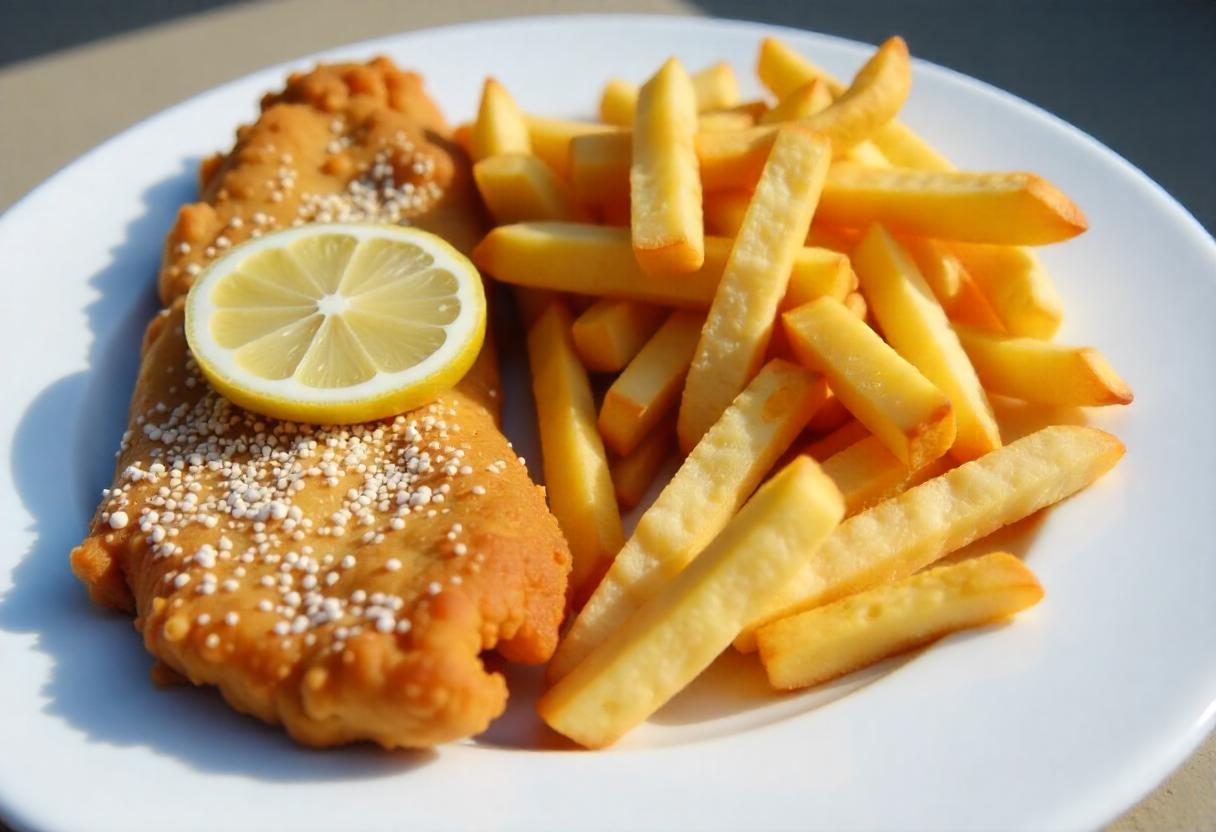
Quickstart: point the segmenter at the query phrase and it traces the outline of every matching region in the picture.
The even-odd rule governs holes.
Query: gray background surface
[[[778,23],[873,42],[897,32],[905,35],[914,54],[1002,87],[1081,127],[1132,161],[1171,192],[1212,232],[1216,225],[1216,6],[1212,0],[1034,0],[820,0],[816,2],[730,2],[726,0],[619,0],[610,4],[584,0],[269,0],[0,0],[0,211],[65,164],[108,137],[167,106],[260,67],[346,43],[405,30],[485,18],[554,13],[619,11],[701,14]],[[1115,832],[1150,830],[1216,830],[1216,738],[1211,738],[1179,771],[1110,828]],[[12,753],[0,737],[0,753]]]

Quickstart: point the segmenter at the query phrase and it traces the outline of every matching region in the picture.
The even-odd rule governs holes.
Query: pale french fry
[[[528,332],[528,350],[549,505],[569,544],[573,559],[570,585],[577,600],[592,589],[624,541],[623,531],[604,446],[595,424],[595,406],[587,374],[575,354],[570,334],[571,317],[561,303],[551,303]]]
[[[537,156],[520,154],[502,154],[483,159],[474,165],[473,173],[478,189],[487,208],[498,225],[531,220],[579,220],[584,218],[584,211],[575,204],[567,186]]]
[[[1051,278],[1033,253],[1025,248],[1014,246],[971,245],[959,243],[951,246],[1009,334],[1046,339],[1052,337],[1060,325],[1063,313],[1063,303]]]
[[[1125,452],[1122,443],[1114,436],[1094,428],[1056,424],[1038,431],[978,459],[964,464],[846,520],[814,558],[809,560],[783,588],[780,597],[736,639],[736,647],[750,651],[755,646],[754,630],[764,624],[909,575],[949,553],[1079,491],[1114,466]]]
[[[844,306],[856,317],[861,321],[865,321],[869,312],[869,307],[864,297],[858,292],[851,292],[845,298],[843,302]]]
[[[529,154],[532,149],[526,124],[522,113],[506,89],[495,79],[491,77],[485,80],[477,118],[471,128],[469,139],[470,156],[476,161],[503,154]]]
[[[689,451],[758,371],[770,340],[775,314],[786,292],[790,270],[806,236],[830,159],[831,145],[812,132],[792,125],[782,128],[750,204],[713,301],[684,388],[676,429],[682,450]]]
[[[603,299],[594,303],[573,322],[572,335],[576,351],[587,369],[596,372],[618,372],[626,366],[661,325],[669,312],[662,308],[630,301]]]
[[[527,114],[524,117],[533,152],[561,178],[568,181],[570,177],[570,161],[571,143],[576,137],[604,133],[629,133],[616,126],[587,122],[565,120]]]
[[[628,127],[632,125],[638,97],[638,89],[635,84],[619,79],[611,79],[606,83],[602,92],[599,107],[600,120],[606,123],[623,127]]]
[[[822,111],[832,104],[833,97],[827,86],[823,81],[816,79],[796,89],[781,99],[777,106],[767,112],[758,120],[758,124],[774,124],[798,120]]]
[[[843,93],[846,87],[831,75],[813,64],[778,38],[767,37],[761,42],[756,71],[763,85],[781,100],[797,89],[815,80],[821,80],[834,97]]]
[[[904,168],[941,172],[955,170],[955,166],[906,125],[896,119],[892,119],[872,134],[871,140],[891,165]]]
[[[702,194],[694,143],[697,127],[696,101],[691,80],[679,61],[672,58],[640,90],[631,151],[630,176],[631,236],[635,257],[646,274],[685,273],[700,269],[704,261]]]
[[[739,91],[737,79],[729,63],[719,62],[690,75],[696,100],[698,112],[728,111],[739,107]],[[637,85],[618,79],[611,79],[605,86],[601,95],[600,106],[601,120],[607,123],[624,127],[633,126],[639,93]],[[747,109],[737,110],[751,115],[753,122],[768,107],[762,102],[750,102]],[[760,104],[760,113],[756,107],[756,103]]]
[[[815,552],[839,521],[843,508],[836,488],[810,458],[800,457],[761,488],[691,566],[679,574],[542,697],[536,707],[549,726],[589,748],[609,745],[648,717],[699,674],[729,645],[741,626],[770,601],[784,579]]]
[[[630,509],[639,504],[653,483],[658,472],[674,449],[674,420],[669,419],[650,432],[629,454],[622,456],[610,456],[610,468],[617,500],[623,511]]]
[[[1085,347],[1068,347],[1037,339],[1011,336],[956,324],[955,329],[985,388],[991,392],[1040,404],[1060,406],[1084,406],[1127,405],[1133,400],[1133,391],[1096,349]]]
[[[907,45],[901,37],[892,37],[883,43],[857,74],[853,82],[829,107],[802,120],[802,125],[828,136],[835,152],[841,153],[867,139],[896,115],[906,99],[911,87],[911,68]]]
[[[908,467],[915,469],[944,454],[953,443],[955,436],[954,414],[947,396],[839,302],[824,297],[782,315],[791,346],[801,363],[825,374],[834,393],[854,416],[883,441],[896,457]]]
[[[977,458],[1001,446],[1001,437],[994,413],[974,368],[941,307],[913,261],[897,242],[880,225],[872,227],[853,252],[852,260],[873,313],[888,343],[949,398],[955,416],[956,436],[950,453],[960,461]]]
[[[850,419],[829,433],[802,446],[801,452],[812,457],[821,463],[830,457],[872,435],[866,427],[855,419]]]
[[[846,505],[846,516],[850,516],[942,473],[949,469],[948,457],[940,457],[915,470],[910,469],[896,458],[876,436],[868,436],[828,457],[822,464],[823,470],[830,476],[840,489]]]
[[[697,122],[698,132],[729,131],[747,129],[755,125],[755,119],[747,113],[728,110],[720,110],[699,114]]]
[[[703,314],[680,310],[672,313],[605,393],[597,424],[607,446],[619,454],[630,454],[667,414],[673,414],[704,323]]]
[[[942,566],[767,625],[756,634],[760,656],[771,684],[778,689],[795,689],[821,683],[895,655],[930,643],[956,631],[990,624],[1007,618],[1041,601],[1044,592],[1032,572],[1017,558],[1007,553],[995,553],[954,564]]]
[[[825,395],[821,377],[785,361],[770,362],[705,435],[641,519],[632,535],[558,647],[548,667],[548,679],[560,679],[624,623],[638,608],[658,594],[674,575],[684,569],[724,527],[806,423]]]
[[[703,111],[735,107],[740,101],[738,81],[730,64],[726,62],[718,62],[691,75],[698,111]]]
[[[861,228],[879,222],[894,232],[956,241],[1013,245],[1038,245],[1070,239],[1086,229],[1086,220],[1078,207],[1048,181],[1030,173],[976,173],[916,171],[900,169],[879,170],[841,162],[830,169],[820,205],[819,217],[825,224]],[[705,139],[735,134],[706,134]]]
[[[846,160],[872,168],[883,169],[888,169],[893,166],[882,153],[872,142],[867,141],[854,145],[843,154]]]
[[[633,257],[628,230],[586,224],[538,222],[499,226],[486,235],[472,253],[478,267],[506,284],[704,310],[710,307],[730,254],[733,240],[720,237],[705,238],[705,263],[699,272],[653,278],[643,273]],[[836,252],[803,247],[797,251],[789,278],[786,296],[796,299],[835,295],[843,282],[853,279],[847,258]]]

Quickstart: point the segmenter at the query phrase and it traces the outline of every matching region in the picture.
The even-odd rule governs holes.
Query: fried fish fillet
[[[285,92],[265,98],[259,121],[239,131],[235,150],[202,166],[203,201],[183,208],[168,240],[159,287],[168,306],[151,322],[114,480],[71,563],[97,603],[133,612],[148,650],[170,669],[197,684],[215,685],[235,709],[283,726],[299,742],[320,747],[367,739],[388,747],[422,747],[478,733],[506,707],[506,681],[483,666],[481,652],[494,649],[511,661],[540,663],[551,655],[564,608],[570,553],[553,516],[496,423],[497,377],[493,354],[487,349],[461,384],[424,408],[381,422],[342,427],[304,425],[261,417],[228,403],[204,382],[184,341],[182,296],[208,259],[247,237],[301,222],[344,220],[410,222],[467,248],[481,230],[466,161],[447,139],[447,128],[416,77],[379,58],[367,65],[329,65],[291,78]]]

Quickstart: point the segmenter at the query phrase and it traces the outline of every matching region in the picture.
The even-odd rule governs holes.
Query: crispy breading
[[[254,232],[325,219],[403,221],[436,231],[466,250],[482,229],[465,158],[447,139],[447,128],[416,77],[379,58],[366,66],[334,65],[291,78],[285,93],[266,97],[259,122],[241,130],[231,155],[202,165],[203,201],[183,208],[167,243],[160,289],[169,306],[151,323],[114,480],[71,564],[98,603],[133,612],[148,649],[164,666],[197,684],[215,684],[235,709],[283,726],[298,741],[319,747],[367,739],[388,747],[420,747],[479,733],[506,707],[506,681],[485,668],[479,654],[492,648],[513,661],[542,662],[552,653],[564,608],[570,552],[543,498],[496,424],[497,374],[490,350],[458,386],[427,407],[381,422],[345,427],[300,426],[254,415],[227,403],[206,385],[189,354],[183,332],[183,297],[195,267]]]

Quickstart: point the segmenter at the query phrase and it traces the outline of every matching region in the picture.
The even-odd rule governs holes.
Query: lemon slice
[[[485,300],[479,274],[470,261],[439,236],[399,226],[361,224],[312,224],[263,236],[239,246],[212,264],[191,288],[186,305],[186,337],[203,374],[222,395],[246,409],[277,418],[325,424],[347,424],[387,417],[420,406],[460,380],[472,365],[483,342],[486,323]]]

